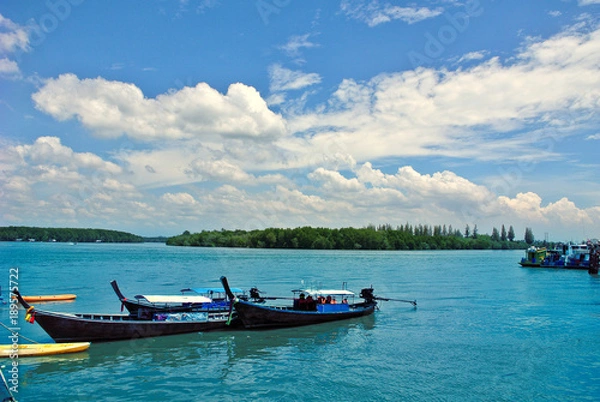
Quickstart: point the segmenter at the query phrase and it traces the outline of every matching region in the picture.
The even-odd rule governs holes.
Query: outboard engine
[[[365,299],[365,302],[371,302],[375,300],[375,298],[374,293],[373,295],[374,289],[372,288],[363,288],[358,296]]]
[[[263,303],[266,301],[265,300],[260,294],[260,290],[259,290],[255,287],[254,287],[249,290],[249,292],[250,298],[256,303]]]

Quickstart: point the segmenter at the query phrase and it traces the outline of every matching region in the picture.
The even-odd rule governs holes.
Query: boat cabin
[[[349,311],[349,305],[354,303],[355,294],[349,290],[343,289],[293,289],[294,297],[294,310],[306,311],[329,312],[340,312]]]
[[[524,266],[539,266],[545,258],[548,250],[544,247],[538,248],[534,246],[530,246],[526,251],[526,257],[523,257],[520,264]]]

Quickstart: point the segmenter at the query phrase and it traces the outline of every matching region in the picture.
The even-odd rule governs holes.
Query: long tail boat
[[[130,339],[220,330],[226,330],[232,327],[227,325],[231,315],[228,311],[210,312],[168,313],[157,313],[147,319],[142,319],[130,314],[103,314],[81,313],[68,313],[40,310],[28,304],[22,297],[18,291],[13,291],[19,302],[27,311],[25,318],[30,323],[37,322],[56,343],[71,342],[101,342]]]
[[[135,315],[139,318],[148,318],[157,313],[210,312],[221,312],[230,310],[230,303],[223,288],[189,288],[181,290],[182,295],[136,295],[131,299],[124,296],[119,287],[116,280],[112,280],[110,283],[114,291],[121,302],[123,308],[127,309],[131,315]],[[240,289],[236,288],[231,290],[238,296],[244,298],[244,292]],[[192,294],[182,294],[188,292]]]
[[[373,313],[377,305],[377,298],[373,293],[373,288],[365,288],[361,290],[359,297],[365,300],[357,303],[348,302],[348,298],[354,298],[354,293],[345,289],[340,290],[326,289],[321,290],[303,289],[294,290],[294,298],[261,298],[260,302],[266,299],[291,299],[292,303],[288,303],[284,305],[268,305],[255,301],[259,298],[253,297],[254,301],[245,301],[235,296],[230,290],[227,278],[223,276],[221,281],[229,297],[238,316],[245,328],[289,327],[316,324],[365,316]],[[337,304],[332,302],[337,298]],[[322,297],[324,302],[319,302]]]

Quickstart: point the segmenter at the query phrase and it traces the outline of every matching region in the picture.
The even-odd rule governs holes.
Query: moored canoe
[[[30,302],[34,302],[57,301],[66,301],[73,300],[77,297],[76,296],[75,294],[59,294],[55,295],[49,295],[27,296],[23,296],[23,300]]]
[[[87,350],[90,346],[90,342],[77,342],[73,343],[45,343],[23,344],[4,344],[0,345],[0,357],[7,357],[16,356],[20,357],[43,356],[81,352]]]

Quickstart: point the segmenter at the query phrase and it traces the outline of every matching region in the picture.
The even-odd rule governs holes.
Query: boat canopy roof
[[[182,293],[184,291],[192,291],[199,294],[203,294],[222,293],[224,294],[225,292],[224,288],[220,287],[197,287],[199,288],[182,289]],[[244,293],[243,289],[237,288],[231,288],[232,293]]]
[[[138,299],[144,299],[151,303],[182,303],[180,304],[189,303],[210,303],[213,301],[209,298],[204,296],[196,295],[190,295],[192,296],[184,295],[136,295],[135,298]]]
[[[308,295],[314,296],[318,296],[320,295],[325,296],[329,295],[334,296],[355,296],[354,292],[344,289],[296,289],[292,291],[295,293],[304,293]]]

